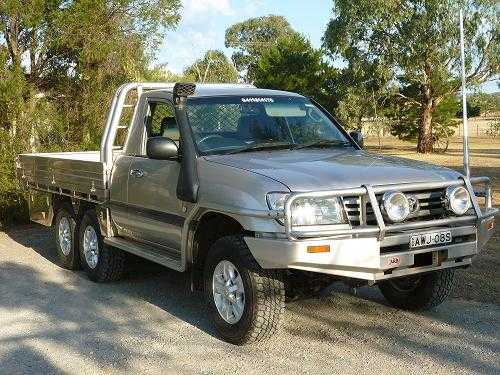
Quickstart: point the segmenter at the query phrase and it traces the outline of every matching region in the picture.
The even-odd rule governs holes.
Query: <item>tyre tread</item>
[[[441,304],[450,294],[455,284],[454,269],[446,269],[423,275],[424,279],[414,292],[408,293],[403,293],[394,289],[391,284],[386,282],[379,285],[379,288],[386,299],[395,307],[408,310],[419,311],[429,310],[434,308]]]
[[[251,325],[246,337],[242,341],[246,343],[265,340],[273,336],[279,327],[279,323],[285,307],[285,292],[283,280],[281,272],[276,270],[267,270],[260,267],[249,250],[242,236],[231,236],[226,238],[233,243],[239,254],[240,259],[245,263],[250,270],[256,286],[256,302],[255,306],[257,310],[255,318]]]
[[[268,339],[274,335],[279,327],[279,323],[285,307],[285,291],[282,273],[278,270],[272,270],[262,269],[258,264],[249,250],[244,240],[242,235],[232,235],[230,236],[222,237],[213,244],[213,249],[227,249],[233,252],[239,262],[248,270],[251,281],[254,288],[254,302],[253,307],[254,313],[247,329],[240,337],[227,340],[235,344],[240,345],[262,341]],[[208,300],[212,296],[207,296]]]
[[[99,262],[97,268],[93,270],[86,265],[84,267],[92,280],[98,282],[104,282],[117,281],[121,279],[125,271],[126,259],[126,255],[120,250],[105,244],[100,233],[99,226],[95,212],[90,209],[83,217],[81,225],[82,231],[85,226],[89,224],[93,225],[99,237]],[[83,264],[86,263],[84,255],[81,254]]]

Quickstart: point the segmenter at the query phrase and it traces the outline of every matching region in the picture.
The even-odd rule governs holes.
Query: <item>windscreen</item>
[[[252,97],[232,97],[220,97],[192,98],[188,99],[187,112],[189,121],[198,150],[202,154],[211,154],[226,153],[250,148],[257,150],[259,146],[274,145],[282,145],[299,146],[305,144],[324,141],[350,143],[336,125],[318,108],[306,98],[286,96]]]

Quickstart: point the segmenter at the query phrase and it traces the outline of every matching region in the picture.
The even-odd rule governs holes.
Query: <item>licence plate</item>
[[[414,248],[426,246],[438,245],[448,243],[452,241],[451,231],[440,231],[438,232],[423,233],[415,234],[410,236],[410,248]]]

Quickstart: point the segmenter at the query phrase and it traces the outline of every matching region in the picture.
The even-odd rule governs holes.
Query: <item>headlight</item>
[[[292,226],[327,225],[346,223],[343,207],[338,198],[309,198],[305,197],[295,199],[291,206]],[[267,195],[267,201],[270,208],[274,210],[284,210],[285,203],[290,194],[286,193],[273,192]]]
[[[386,192],[383,196],[382,201],[384,210],[388,218],[393,222],[401,222],[405,220],[410,213],[410,207],[409,202],[405,194],[398,192]]]
[[[453,212],[457,215],[463,215],[469,210],[471,206],[471,202],[470,195],[467,190],[463,186],[453,187],[449,186],[446,190],[446,195],[447,209]]]
[[[338,198],[298,198],[292,203],[291,207],[292,225],[297,226],[328,225],[345,223],[345,219],[343,209]]]

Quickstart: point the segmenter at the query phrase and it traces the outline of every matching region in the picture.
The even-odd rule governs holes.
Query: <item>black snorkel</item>
[[[180,200],[193,203],[197,202],[199,183],[197,171],[197,154],[193,137],[189,124],[186,108],[187,97],[194,94],[197,85],[191,83],[176,83],[173,90],[173,96],[176,118],[179,129],[182,136],[180,147],[182,153],[180,160],[181,165],[177,187],[177,196]]]

